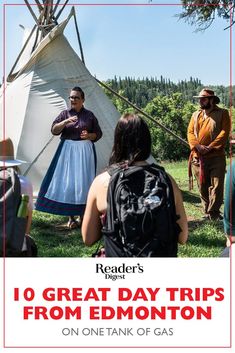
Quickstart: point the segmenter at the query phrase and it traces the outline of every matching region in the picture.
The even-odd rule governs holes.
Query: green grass
[[[31,233],[37,244],[38,248],[38,257],[90,257],[97,247],[97,244],[89,248],[85,246],[82,240],[80,229],[69,230],[65,227],[60,226],[67,223],[69,217],[56,216],[45,213],[34,211],[33,215],[33,219]]]
[[[178,257],[218,257],[225,245],[225,240],[222,222],[202,221],[202,212],[198,190],[195,181],[193,191],[188,191],[187,161],[174,163],[162,163],[162,165],[168,173],[172,175],[178,184],[182,192],[189,225],[189,238],[187,244],[183,246],[179,245]],[[97,244],[90,248],[86,247],[83,243],[79,229],[73,230],[68,230],[60,225],[67,223],[67,217],[56,216],[40,212],[34,211],[31,234],[35,240],[38,246],[39,257],[89,257],[94,253],[97,248]]]
[[[182,192],[185,208],[188,220],[189,230],[189,238],[187,244],[183,246],[179,246],[179,257],[218,257],[225,246],[225,238],[223,230],[223,222],[213,221],[206,221],[202,220],[202,209],[197,185],[195,179],[193,190],[189,191],[188,184],[188,164],[187,160],[182,162],[162,164],[167,172],[173,176],[180,188]]]

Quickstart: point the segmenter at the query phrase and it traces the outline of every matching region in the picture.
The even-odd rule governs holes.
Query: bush
[[[171,97],[159,96],[153,99],[153,101],[146,106],[145,111],[163,125],[172,131],[178,136],[187,141],[187,127],[192,114],[196,109],[195,105],[189,102],[184,101],[181,93],[174,93]],[[152,154],[158,160],[165,160],[174,161],[188,158],[189,150],[185,145],[152,122],[149,122],[151,132],[153,147]]]

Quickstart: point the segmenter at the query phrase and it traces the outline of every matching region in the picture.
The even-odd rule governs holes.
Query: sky
[[[217,18],[210,28],[205,31],[198,32],[195,27],[191,26],[175,16],[183,10],[179,1],[173,0],[169,2],[162,0],[160,5],[156,0],[150,3],[146,0],[121,1],[103,0],[101,5],[96,1],[81,1],[70,0],[59,20],[63,21],[71,8],[71,4],[75,4],[77,18],[87,69],[100,80],[106,80],[115,76],[120,77],[130,76],[134,78],[153,77],[159,78],[161,76],[176,83],[181,80],[188,80],[192,77],[197,78],[205,85],[223,85],[228,86],[230,82],[230,31],[223,29],[229,25],[226,21]],[[3,39],[4,35],[3,6],[1,13],[1,26],[3,34],[1,38],[1,48],[5,43],[6,63],[6,74],[10,70],[21,48],[23,31],[19,26],[31,27],[35,24],[32,16],[22,0],[5,0],[5,14],[5,42]],[[73,18],[66,29],[65,34],[75,51],[79,54],[79,50]],[[3,65],[1,61],[1,78],[3,75]],[[36,7],[32,7],[36,13]]]

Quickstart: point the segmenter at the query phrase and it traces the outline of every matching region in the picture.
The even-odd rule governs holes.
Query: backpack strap
[[[15,170],[13,169],[15,168],[8,168],[10,169],[10,173],[11,177],[13,190],[18,192],[19,189],[19,193],[21,196],[21,187],[19,178]]]
[[[127,162],[123,162],[119,164],[114,164],[110,165],[107,169],[107,171],[111,177],[117,172],[122,171],[128,169],[129,169],[129,167]]]
[[[114,164],[112,165],[107,168],[107,171],[110,176],[114,175],[116,172],[121,171],[125,171],[129,176],[129,173],[135,172],[139,170],[146,170],[153,169],[158,171],[159,170],[165,172],[165,169],[162,167],[154,163],[140,166],[136,166],[134,165],[130,166],[126,163],[122,163],[124,164],[118,164],[120,165]],[[126,172],[128,170],[131,172]]]
[[[121,167],[116,165],[112,165],[108,167],[107,170],[108,174],[112,177],[117,171],[121,170]]]
[[[172,183],[169,177],[164,168],[160,166],[153,163],[153,164],[150,165],[151,169],[152,170],[156,172],[157,171],[159,172],[160,170],[161,177],[163,177],[167,182],[169,189],[169,198],[167,199],[172,199],[172,206],[171,208],[172,212],[172,216],[177,220],[179,219],[179,215],[176,214],[176,208],[175,204],[174,193]],[[177,222],[177,229],[178,227],[180,228]],[[178,229],[178,232],[182,231],[181,230]],[[164,172],[164,176],[163,174]]]

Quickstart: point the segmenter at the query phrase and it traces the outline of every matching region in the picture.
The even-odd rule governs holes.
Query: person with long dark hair
[[[84,107],[85,95],[83,91],[80,87],[75,87],[71,90],[69,98],[71,103],[71,108],[63,111],[59,115],[52,124],[51,131],[53,135],[61,135],[61,141],[41,186],[36,205],[36,210],[59,215],[69,215],[68,228],[72,229],[80,225],[75,216],[82,218],[85,208],[88,190],[95,176],[96,170],[96,156],[94,142],[98,141],[102,136],[102,132],[97,119],[93,113]]]
[[[143,167],[144,168],[149,166],[148,159],[151,153],[151,137],[149,129],[144,120],[135,114],[127,113],[120,118],[115,129],[113,146],[108,169],[94,179],[88,194],[88,198],[82,226],[82,234],[84,242],[86,245],[90,246],[99,240],[102,235],[102,227],[104,223],[102,221],[105,217],[107,210],[107,192],[111,177],[110,176],[110,171],[113,167],[128,168],[135,166]],[[172,177],[167,175],[166,177],[173,191],[173,201],[175,209],[177,224],[179,228],[178,239],[178,243],[183,244],[187,241],[188,233],[188,226],[181,193],[176,183]],[[167,174],[163,171],[164,175]],[[162,170],[163,168],[158,167]]]

